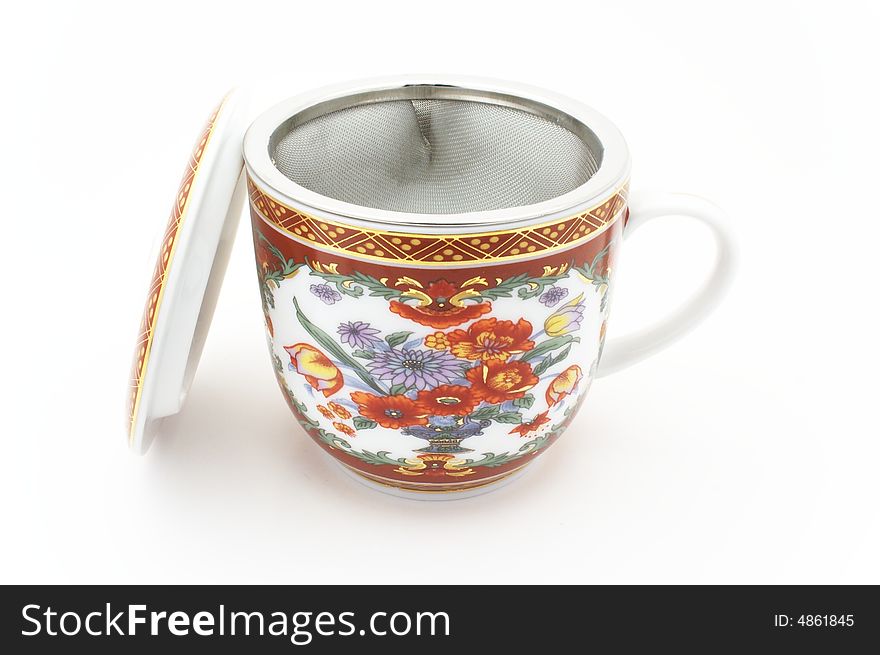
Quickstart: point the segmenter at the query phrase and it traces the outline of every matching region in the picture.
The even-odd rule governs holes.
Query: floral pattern
[[[259,266],[267,325],[272,325],[275,340],[295,335],[288,343],[276,341],[272,348],[280,384],[303,426],[329,448],[365,465],[386,466],[400,476],[435,479],[474,476],[479,472],[511,466],[545,447],[562,431],[583,397],[601,351],[609,280],[606,260],[610,242],[587,263],[570,262],[544,267],[540,275],[521,273],[506,277],[437,278],[419,280],[412,276],[382,277],[357,270],[346,272],[339,263],[288,259],[259,232],[255,236],[262,255]],[[590,321],[595,361],[570,360],[579,349],[590,306]],[[341,321],[322,315],[321,305],[307,299],[310,294],[326,306],[342,302],[344,315],[366,318]],[[488,435],[509,440],[508,449],[489,452],[478,443]],[[382,319],[374,304],[360,314],[358,298],[377,298],[392,318]],[[280,301],[281,283],[300,275],[296,292]],[[390,443],[382,431],[395,431],[395,452],[367,444]],[[289,356],[286,368],[280,357]]]
[[[439,352],[420,349],[405,349],[392,348],[377,352],[367,366],[371,372],[381,380],[385,380],[395,386],[402,386],[407,389],[422,390],[446,383],[461,376],[462,366],[455,357],[446,352]]]
[[[525,393],[537,384],[538,379],[534,374],[531,366],[528,362],[520,361],[503,362],[497,359],[492,359],[467,371],[466,376],[476,394],[489,403],[498,404],[524,397]]]
[[[339,335],[342,342],[355,348],[364,349],[371,348],[380,343],[381,339],[377,337],[382,333],[378,329],[370,327],[370,324],[362,321],[349,322],[341,323],[337,329]]]
[[[343,423],[335,420],[332,424],[335,429],[345,434],[350,437],[356,436],[356,431],[349,426]]]
[[[448,333],[447,339],[451,353],[460,358],[471,360],[507,360],[511,355],[520,354],[533,348],[535,344],[529,338],[532,332],[532,325],[521,317],[516,324],[508,320],[497,321],[494,317],[477,321],[466,330],[459,329]]]
[[[474,408],[481,398],[474,390],[466,386],[454,385],[442,385],[430,390],[419,391],[417,395],[417,403],[422,410],[433,416],[445,416],[449,415],[460,416],[469,414]]]
[[[442,332],[435,332],[435,333],[428,335],[424,339],[424,345],[429,348],[439,350],[446,350],[449,346],[449,342],[447,336]]]
[[[551,286],[543,293],[538,298],[539,302],[548,307],[554,306],[568,295],[569,291],[567,288],[563,287]]]
[[[330,402],[328,405],[333,414],[338,417],[342,419],[351,419],[352,417],[351,413],[343,406],[336,402]]]
[[[383,427],[395,429],[427,423],[427,414],[418,404],[408,397],[402,394],[396,395],[379,396],[363,392],[353,392],[350,397],[358,406],[361,416]]]
[[[326,397],[331,396],[341,389],[344,384],[344,378],[340,370],[322,352],[310,345],[303,343],[298,343],[284,348],[290,357],[290,368],[303,376],[310,386],[319,391]]]
[[[430,284],[423,290],[412,288],[401,294],[402,300],[391,301],[389,309],[393,312],[422,325],[437,328],[446,328],[458,325],[479,317],[491,311],[491,302],[473,302],[473,295],[466,290],[461,290],[445,280],[439,280]]]
[[[323,302],[328,305],[332,305],[341,299],[341,294],[333,289],[330,285],[325,283],[323,284],[314,284],[309,287],[311,292]]]
[[[555,377],[546,391],[545,396],[548,406],[553,406],[563,401],[563,399],[574,391],[583,378],[583,374],[581,368],[577,365],[571,365],[561,373]]]
[[[523,437],[525,437],[538,430],[545,424],[550,422],[548,415],[548,411],[544,411],[537,415],[530,421],[518,425],[511,429],[510,434],[517,434]]]
[[[579,329],[584,317],[584,310],[583,293],[581,295],[563,306],[563,307],[549,316],[544,323],[544,329],[547,334],[554,337],[561,336],[575,332]]]

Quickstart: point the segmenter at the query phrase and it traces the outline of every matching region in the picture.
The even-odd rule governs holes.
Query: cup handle
[[[629,203],[630,215],[622,236],[627,239],[641,226],[653,219],[666,216],[686,216],[696,219],[710,228],[717,245],[717,253],[714,269],[700,290],[690,299],[670,315],[650,326],[628,335],[609,340],[605,347],[596,375],[602,377],[619,371],[665,348],[683,336],[709,315],[721,301],[729,287],[735,272],[737,257],[736,243],[729,226],[727,215],[719,207],[704,199],[693,195],[669,193],[645,197],[633,196]]]

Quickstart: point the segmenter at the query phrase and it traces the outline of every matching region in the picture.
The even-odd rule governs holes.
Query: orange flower
[[[416,425],[423,425],[427,423],[427,414],[420,409],[414,401],[404,395],[380,396],[358,391],[351,393],[352,400],[357,403],[361,415],[376,422],[383,427],[394,429]]]
[[[340,422],[333,422],[333,427],[337,430],[345,434],[350,437],[356,436],[356,431],[349,426]]]
[[[352,415],[345,407],[340,404],[336,402],[331,402],[328,404],[330,410],[337,416],[342,419],[350,419]]]
[[[526,362],[518,361],[505,362],[497,359],[490,359],[466,372],[467,379],[471,382],[473,391],[482,399],[494,405],[505,401],[523,397],[526,392],[538,383],[538,379],[532,372],[531,365]]]
[[[424,289],[410,289],[401,296],[419,301],[415,305],[395,300],[390,302],[389,309],[396,314],[425,326],[443,329],[467,322],[491,311],[491,302],[463,303],[469,292],[464,292],[445,280],[439,280],[430,284]]]
[[[333,413],[325,406],[320,404],[316,406],[318,410],[326,419],[334,419],[335,417]]]
[[[533,432],[537,431],[541,426],[549,422],[548,411],[544,411],[536,416],[532,421],[515,426],[508,434],[518,434],[524,438]]]
[[[583,377],[582,371],[580,367],[576,365],[572,365],[567,368],[552,381],[545,394],[545,398],[549,406],[551,407],[560,402],[575,389]]]
[[[326,397],[331,396],[342,388],[344,381],[341,371],[330,361],[328,357],[314,347],[304,343],[298,343],[292,346],[283,347],[290,356],[291,362],[296,372],[304,376],[307,382],[315,389],[321,392]]]
[[[532,334],[532,324],[522,318],[515,324],[511,321],[488,318],[479,320],[469,326],[467,330],[458,329],[448,333],[447,337],[450,344],[450,351],[458,357],[474,360],[506,360],[513,354],[522,353],[533,348],[535,344],[527,338]]]
[[[432,389],[419,392],[416,401],[419,408],[428,414],[436,416],[455,415],[465,415],[472,411],[479,400],[469,387],[454,385],[442,385]]]
[[[437,350],[445,350],[449,345],[446,335],[442,332],[439,331],[425,337],[424,343],[426,347]]]

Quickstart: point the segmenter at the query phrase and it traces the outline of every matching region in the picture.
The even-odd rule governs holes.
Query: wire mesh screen
[[[524,110],[483,101],[431,98],[407,100],[389,100],[343,108],[308,120],[275,139],[271,152],[275,166],[288,178],[311,191],[348,203],[384,210],[428,214],[450,214],[509,208],[541,202],[562,195],[585,183],[598,170],[602,155],[572,131],[553,121]]]

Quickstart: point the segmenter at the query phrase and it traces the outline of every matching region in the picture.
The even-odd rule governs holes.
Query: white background
[[[878,12],[867,2],[767,2],[487,3],[289,2],[15,3],[5,8],[0,37],[4,84],[0,160],[4,194],[2,257],[0,582],[768,582],[880,582],[877,271],[878,267]],[[247,222],[243,221],[204,356],[187,405],[145,458],[128,453],[123,428],[125,386],[149,269],[150,248],[166,220],[185,159],[208,112],[231,84],[274,78],[285,95],[352,78],[413,71],[451,72],[513,79],[563,92],[599,109],[619,125],[633,150],[633,188],[680,190],[704,195],[729,210],[742,243],[742,268],[726,304],[686,339],[642,364],[597,382],[574,426],[518,483],[480,498],[446,503],[416,503],[372,492],[347,479],[296,426],[275,385],[265,346]],[[684,219],[652,223],[627,243],[618,278],[610,336],[644,325],[696,287],[713,259],[711,239]]]

